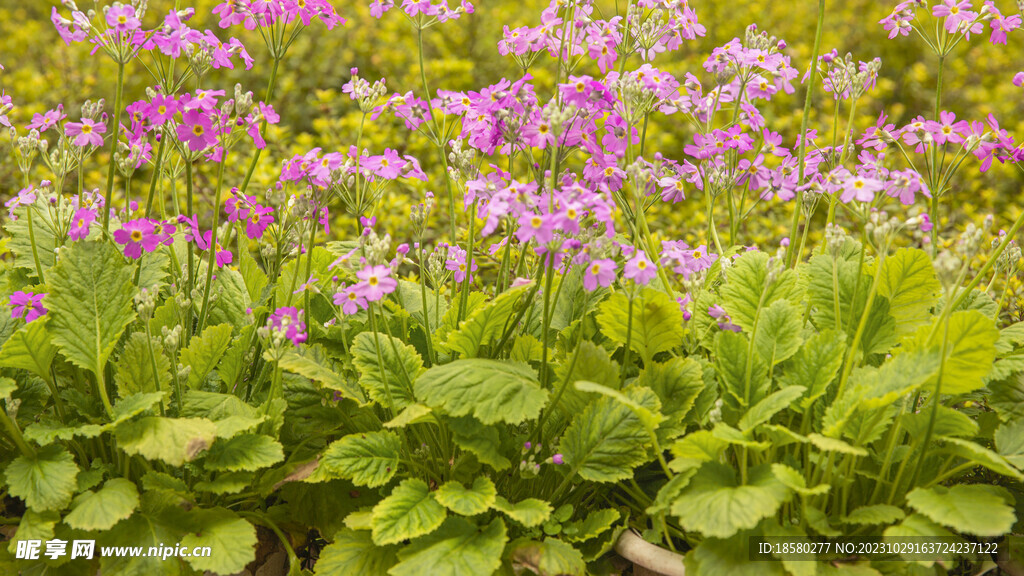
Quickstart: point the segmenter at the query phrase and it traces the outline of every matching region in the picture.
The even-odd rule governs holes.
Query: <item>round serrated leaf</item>
[[[372,515],[372,534],[374,543],[378,545],[392,544],[428,534],[435,530],[444,522],[446,515],[445,508],[437,502],[424,481],[413,478],[405,480],[394,489],[390,495],[375,506]]]
[[[548,502],[534,498],[525,499],[515,504],[511,504],[503,496],[496,496],[493,507],[510,517],[511,519],[527,528],[538,526],[545,522],[550,516],[552,512],[552,507]]]
[[[472,415],[485,425],[500,422],[515,424],[537,417],[548,398],[548,392],[539,386],[535,370],[526,364],[484,359],[463,359],[430,368],[416,380],[414,387],[416,397],[429,407],[441,409],[451,416]]]
[[[284,456],[283,448],[279,442],[268,436],[255,434],[244,434],[227,440],[222,440],[214,443],[207,455],[205,461],[205,467],[210,470],[235,472],[240,471],[252,471],[271,466],[283,460]]]
[[[216,427],[213,422],[200,418],[180,418],[176,419],[152,416],[121,424],[116,430],[116,438],[119,446],[128,454],[139,455],[149,460],[161,460],[173,466],[181,466],[185,461],[190,461],[210,446],[215,437]]]
[[[990,486],[976,484],[974,485],[936,486],[929,488],[918,488],[907,494],[907,504],[918,512],[934,521],[957,531],[981,537],[998,537],[1010,531],[1016,519],[1014,509]]]
[[[88,491],[75,498],[73,509],[67,515],[64,520],[70,527],[82,530],[108,530],[120,521],[130,517],[139,504],[138,490],[133,482],[119,477],[108,481],[104,484],[103,488],[96,492]]]
[[[375,545],[368,531],[345,528],[336,533],[334,542],[322,550],[316,564],[316,576],[346,576],[350,575],[371,576],[387,576],[387,572],[397,561],[396,553],[398,546],[379,546]]]
[[[426,573],[436,576],[463,576],[494,573],[501,565],[502,555],[507,539],[506,527],[500,518],[496,518],[482,529],[461,517],[451,517],[434,533],[413,542],[399,552],[400,563],[390,570],[391,576],[421,576]]]
[[[23,499],[28,507],[37,511],[61,510],[70,502],[77,486],[76,480],[79,470],[71,455],[59,445],[51,445],[39,449],[34,456],[20,456],[11,461],[5,472],[10,494]]]
[[[397,472],[400,459],[401,439],[394,433],[387,430],[362,434],[352,434],[335,441],[326,449],[320,462],[320,467],[329,475],[352,480],[353,484],[374,488],[385,485]]]
[[[441,486],[434,494],[437,501],[453,512],[466,516],[470,516],[482,513],[489,509],[494,503],[496,495],[496,489],[494,484],[488,477],[478,476],[474,481],[472,487],[468,489],[461,483],[457,481],[450,481]]]
[[[191,550],[195,547],[210,547],[209,556],[193,555],[184,558],[192,567],[198,570],[212,572],[216,574],[235,574],[244,570],[246,565],[254,560],[257,537],[255,527],[229,510],[222,508],[200,509],[192,511],[198,528],[196,532],[185,535],[181,540],[182,547]]]

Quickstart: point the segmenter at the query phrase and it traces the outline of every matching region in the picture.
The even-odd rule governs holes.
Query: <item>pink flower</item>
[[[194,109],[183,112],[182,123],[177,126],[176,131],[179,140],[187,144],[192,152],[198,151],[216,143],[217,139],[210,117],[199,110]]]
[[[43,114],[34,114],[31,122],[25,128],[29,130],[36,129],[41,133],[47,131],[61,121],[67,117],[63,112],[63,104],[58,104],[57,108],[48,111]]]
[[[257,204],[253,208],[246,222],[246,234],[248,238],[255,240],[262,237],[267,227],[275,221],[273,214],[274,208],[261,206]]]
[[[80,123],[69,122],[65,124],[65,135],[69,137],[73,137],[73,144],[80,147],[84,147],[88,145],[99,146],[103,146],[103,139],[101,135],[106,132],[106,128],[105,124],[96,122],[89,118],[83,118]]]
[[[356,313],[361,309],[366,309],[368,305],[366,297],[362,296],[355,286],[351,287],[346,287],[342,286],[342,290],[335,294],[333,300],[335,304],[342,307],[342,312],[346,315],[351,315]]]
[[[391,272],[387,266],[376,265],[365,268],[356,274],[360,281],[352,288],[358,291],[359,295],[371,302],[377,301],[395,290],[397,286],[397,281],[390,276]]]
[[[588,291],[592,291],[597,290],[598,286],[607,287],[615,280],[615,274],[617,266],[614,261],[607,259],[592,260],[587,266],[584,272],[583,282],[584,288]]]
[[[164,240],[162,236],[154,233],[154,223],[146,218],[141,218],[123,223],[122,228],[114,232],[114,238],[117,243],[124,245],[124,252],[127,257],[136,259],[141,258],[143,251],[150,252],[156,249]]]
[[[36,195],[34,191],[34,185],[31,185],[19,191],[18,194],[6,201],[5,205],[9,210],[9,217],[13,220],[17,219],[15,212],[16,209],[22,206],[30,206],[36,202]]]
[[[134,8],[130,5],[117,3],[108,9],[106,13],[106,21],[109,26],[120,33],[132,31],[141,28],[141,21],[136,17]]]
[[[89,234],[92,224],[96,218],[96,211],[89,208],[79,208],[75,213],[68,233],[69,237],[72,241],[77,241],[85,239]]]
[[[278,309],[267,319],[267,327],[276,333],[281,333],[296,346],[298,346],[306,341],[307,337],[306,330],[306,324],[301,320],[302,313],[293,307],[283,307]]]
[[[462,282],[466,280],[467,276],[467,251],[457,246],[448,246],[448,258],[445,263],[446,269],[454,272],[454,280],[457,282]],[[475,260],[472,265],[472,271],[477,271],[477,264]],[[472,273],[469,274],[470,281],[472,281]]]
[[[936,17],[945,18],[945,28],[947,32],[952,33],[956,32],[961,22],[970,22],[974,20],[976,14],[970,10],[972,3],[968,0],[943,0],[932,7],[932,15]]]
[[[839,199],[845,203],[855,200],[863,202],[870,202],[874,200],[876,192],[882,190],[883,186],[882,182],[876,179],[867,177],[859,174],[855,174],[843,181],[841,198]]]
[[[635,256],[626,262],[624,269],[623,276],[636,282],[636,283],[645,285],[657,275],[657,268],[647,257],[643,251],[638,251]]]
[[[44,293],[35,294],[31,292],[16,291],[9,297],[9,304],[12,308],[11,318],[17,319],[22,318],[28,323],[46,314],[48,311],[42,304],[42,300],[48,294]]]
[[[735,332],[740,332],[741,328],[731,322],[731,318],[720,305],[716,305],[709,307],[708,312],[710,316],[718,321],[718,327],[722,330],[727,330]]]

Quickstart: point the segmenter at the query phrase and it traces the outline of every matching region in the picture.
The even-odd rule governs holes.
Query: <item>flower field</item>
[[[819,2],[615,0],[234,0],[60,1],[0,6],[0,317],[0,571],[6,574],[113,575],[261,574],[370,575],[939,575],[1024,574],[1024,291],[1019,235],[1024,224],[1024,2],[945,0]]]

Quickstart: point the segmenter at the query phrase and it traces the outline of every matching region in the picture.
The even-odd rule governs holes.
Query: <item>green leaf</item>
[[[268,279],[266,275],[260,268],[258,264],[248,250],[241,250],[239,261],[239,270],[241,275],[249,297],[251,301],[256,302],[260,300],[263,290],[268,283]]]
[[[785,366],[785,371],[779,379],[780,387],[802,386],[807,389],[800,406],[805,410],[828,391],[828,387],[838,374],[843,362],[846,349],[845,334],[829,329],[811,336]]]
[[[40,512],[65,508],[70,501],[77,487],[76,479],[79,469],[70,453],[59,445],[50,445],[39,449],[33,456],[17,456],[7,467],[5,473],[10,495],[21,498],[29,508]]]
[[[236,494],[253,484],[254,474],[246,472],[228,472],[217,474],[214,478],[209,481],[204,481],[196,482],[194,486],[195,490],[205,492],[221,495],[230,494]]]
[[[772,516],[789,497],[789,489],[777,480],[769,468],[760,467],[753,470],[747,485],[738,485],[733,469],[716,462],[709,462],[704,465],[683,492],[672,507],[672,514],[679,518],[680,524],[686,530],[698,531],[710,538],[727,538],[742,530],[754,528],[762,519]]]
[[[739,428],[745,432],[753,429],[759,425],[770,420],[778,412],[790,406],[793,401],[801,397],[806,389],[801,386],[793,386],[781,389],[769,395],[752,407],[739,422]]]
[[[781,576],[785,574],[782,563],[777,561],[759,562],[752,562],[748,560],[747,554],[739,552],[746,550],[747,543],[745,538],[741,536],[727,539],[706,538],[688,554],[684,562],[686,574],[692,576]]]
[[[268,436],[257,434],[245,434],[225,440],[220,440],[214,443],[207,454],[205,460],[205,467],[210,470],[235,472],[240,471],[253,471],[274,465],[284,459],[283,447],[278,441]]]
[[[956,437],[973,438],[979,430],[978,424],[967,415],[954,409],[938,405],[932,433],[935,437]],[[932,415],[932,410],[930,406],[926,411],[902,415],[902,426],[917,440],[922,441],[927,432]]]
[[[575,364],[563,362],[555,366],[556,382],[568,382],[556,410],[567,417],[580,413],[589,402],[597,396],[578,391],[571,385],[578,381],[589,381],[615,388],[619,387],[619,377],[620,371],[618,363],[612,360],[607,351],[587,339],[580,342],[578,350],[574,352],[577,356]],[[663,384],[659,382],[663,390],[674,384]],[[652,380],[643,384],[653,388]],[[649,379],[656,375],[652,372]],[[570,365],[572,370],[570,375]]]
[[[570,545],[556,538],[546,538],[542,543],[525,539],[520,539],[509,544],[507,554],[516,574],[532,573],[538,576],[584,576],[586,572],[586,565],[580,552]]]
[[[432,410],[428,407],[421,404],[412,404],[403,410],[391,420],[382,424],[386,428],[403,428],[413,424],[425,422],[436,422],[436,420],[432,415]]]
[[[775,463],[771,465],[772,471],[777,479],[783,484],[798,494],[805,496],[815,496],[829,493],[830,487],[828,484],[820,484],[812,488],[808,488],[804,476],[795,469],[787,465],[779,463]]]
[[[403,308],[419,323],[423,324],[423,302],[420,283],[403,280],[399,280],[396,292]],[[428,331],[432,333],[439,327],[449,308],[446,298],[438,298],[433,290],[423,287],[426,293],[427,314],[426,319],[429,327]],[[469,311],[475,310],[478,306],[466,306]],[[480,298],[486,298],[482,293],[472,293]]]
[[[584,479],[595,482],[612,482],[632,477],[633,468],[647,460],[646,445],[650,443],[650,438],[638,415],[628,406],[609,396],[603,396],[588,405],[586,409],[573,420],[563,435],[559,445],[566,463]],[[649,410],[656,410],[657,398],[649,390],[633,388],[627,391],[626,396]]]
[[[890,304],[889,312],[896,321],[896,329],[899,334],[905,334],[913,331],[921,325],[927,322],[929,309],[934,305],[941,286],[935,274],[931,260],[925,251],[915,248],[901,248],[884,260],[877,292],[888,299]]]
[[[503,513],[516,522],[527,528],[539,526],[548,520],[552,512],[552,506],[546,501],[534,498],[529,498],[513,504],[500,495],[496,496],[493,508]]]
[[[705,386],[700,364],[692,358],[680,358],[676,357],[664,363],[652,363],[646,366],[638,380],[638,385],[652,389],[661,401],[661,412],[665,417],[665,421],[659,427],[659,442],[671,440],[685,431],[684,421],[691,410],[698,396]]]
[[[883,537],[891,539],[912,539],[919,540],[926,538],[936,541],[940,539],[954,543],[963,541],[948,530],[933,522],[925,516],[918,514],[910,514],[899,524],[890,526],[883,531]]]
[[[382,486],[391,480],[398,470],[402,445],[401,439],[394,433],[389,431],[379,431],[348,435],[332,443],[324,452],[320,465],[331,475],[352,480],[356,485],[374,488]]]
[[[372,529],[373,542],[378,545],[392,544],[429,534],[438,528],[446,518],[445,508],[437,501],[425,482],[417,478],[408,478],[393,489],[390,495],[382,500],[373,508],[372,519]]]
[[[941,387],[941,393],[951,395],[967,394],[982,387],[996,357],[996,350],[995,346],[1000,334],[993,321],[977,310],[955,311],[949,318],[947,351],[944,364]],[[941,355],[941,339],[946,328],[939,326],[935,327],[935,338],[929,343],[928,338],[934,327],[930,325],[919,329],[904,346],[909,350],[931,350]],[[941,322],[942,318],[936,318],[935,323]]]
[[[53,538],[55,533],[55,527],[61,519],[60,513],[55,511],[40,512],[30,508],[25,510],[15,532],[15,538],[11,538],[8,549],[11,554],[16,554],[19,540],[40,540],[44,542]],[[11,570],[11,574],[22,574],[18,569]]]
[[[9,400],[13,392],[17,390],[17,383],[13,379],[5,377],[0,377],[0,400],[6,401]]]
[[[29,269],[34,277],[35,269],[32,246],[34,242],[41,267],[44,273],[54,265],[57,244],[55,233],[59,228],[54,219],[55,212],[48,206],[47,195],[36,193],[36,199],[32,205],[33,235],[28,232],[28,208],[18,210],[18,219],[4,217],[4,227],[10,235],[8,247],[15,257],[13,262],[16,267]],[[5,198],[13,191],[5,190]]]
[[[197,389],[201,387],[209,374],[217,365],[227,350],[231,340],[232,328],[231,324],[208,325],[200,335],[191,339],[188,347],[181,350],[179,354],[179,363],[192,368],[188,377],[188,386],[192,389]]]
[[[135,291],[132,281],[132,270],[115,247],[108,243],[92,242],[75,242],[63,252],[61,261],[47,274],[51,289],[44,304],[49,308],[49,329],[58,348],[75,365],[100,375],[109,357],[126,326],[136,317],[132,302]]]
[[[397,563],[397,546],[378,546],[373,543],[370,532],[362,530],[355,530],[344,528],[335,534],[335,540],[321,551],[315,567],[317,576],[347,576],[351,575],[370,576],[387,576],[389,569]]]
[[[637,415],[650,435],[660,424],[663,418],[660,412],[660,403],[653,391],[637,386],[632,387],[636,393],[632,395],[647,402],[647,407],[623,393],[611,388],[590,382],[579,381],[573,386],[578,390],[602,395],[608,397],[629,408]],[[645,397],[640,391],[648,392]]]
[[[355,401],[360,405],[364,405],[366,400],[362,390],[356,385],[349,382],[340,371],[331,368],[325,364],[326,359],[317,358],[307,347],[303,354],[293,351],[287,351],[279,361],[279,365],[283,369],[293,373],[298,374],[318,383],[331,390],[341,392],[344,397]]]
[[[471,516],[485,512],[493,505],[497,494],[494,483],[485,476],[477,476],[474,480],[472,487],[467,489],[462,483],[454,480],[447,482],[437,489],[434,495],[438,502],[453,512],[465,516]]]
[[[953,437],[946,437],[941,439],[945,444],[942,451],[947,451],[983,466],[995,472],[1012,478],[1020,482],[1024,482],[1024,474],[1015,469],[1006,459],[989,449],[970,441]]]
[[[450,349],[461,354],[464,358],[474,358],[478,356],[481,347],[485,346],[502,335],[509,321],[514,314],[522,296],[532,287],[532,282],[507,291],[497,296],[494,300],[483,306],[479,306],[464,320],[460,324],[457,330],[449,334],[445,345]]]
[[[0,367],[4,367],[27,370],[46,379],[50,378],[49,370],[56,352],[51,343],[51,337],[46,328],[47,316],[26,324],[13,333],[0,349]]]
[[[236,271],[228,267],[217,269],[211,292],[218,294],[217,300],[209,304],[210,310],[207,320],[207,325],[216,325],[227,323],[239,328],[251,322],[251,318],[246,313],[252,302],[249,297],[242,276]],[[203,261],[200,270],[205,271],[207,263]],[[196,302],[197,313],[202,313],[198,308],[202,302]]]
[[[573,522],[563,526],[562,535],[567,542],[582,542],[599,536],[610,529],[616,523],[621,519],[621,514],[618,510],[607,508],[591,511],[584,520]]]
[[[720,331],[716,337],[714,346],[716,367],[719,375],[719,380],[725,393],[723,399],[727,406],[742,414],[744,407],[755,404],[767,394],[771,381],[767,376],[768,367],[766,361],[758,353],[750,354],[749,340],[745,334],[728,331]],[[750,355],[749,387],[748,391],[748,373],[746,367]]]
[[[475,576],[494,573],[499,567],[507,538],[505,523],[497,517],[482,530],[462,517],[451,517],[435,533],[415,541],[399,552],[400,563],[388,572],[393,576],[421,576],[427,566],[432,576]]]
[[[211,548],[211,554],[207,556],[192,555],[184,559],[196,570],[212,572],[216,574],[235,574],[244,570],[246,565],[255,560],[255,549],[257,542],[256,530],[254,526],[231,511],[224,508],[194,509],[192,514],[198,529],[194,532],[183,536],[181,540],[182,547],[191,549],[198,546],[206,546]]]
[[[1024,468],[1024,421],[1019,420],[1008,423],[1004,423],[997,428],[994,434],[995,445],[998,453],[1004,457],[1017,468]]]
[[[163,347],[158,339],[152,337],[149,341],[153,351],[153,356],[150,355],[145,332],[135,332],[128,337],[123,350],[117,361],[117,371],[115,377],[115,382],[120,395],[126,396],[138,393],[152,393],[159,389],[168,389],[172,378],[170,371],[172,366],[163,351]],[[156,365],[156,373],[154,374],[153,367],[154,361]]]
[[[843,521],[845,524],[869,525],[887,525],[902,520],[906,515],[903,510],[895,506],[884,504],[878,504],[874,505],[862,506],[853,510]]]
[[[677,472],[683,472],[688,469],[699,467],[702,463],[718,459],[728,446],[728,442],[718,437],[709,430],[699,430],[687,435],[673,444],[671,450],[676,459],[669,466]]]
[[[387,406],[389,397],[394,403],[393,409],[397,412],[416,402],[416,397],[413,393],[413,384],[423,371],[422,359],[413,347],[396,338],[373,332],[362,332],[354,338],[350,351],[353,361],[361,376],[360,383],[372,399],[379,404]],[[378,345],[382,362],[378,361]]]
[[[1017,519],[1014,510],[992,487],[978,484],[971,485],[937,486],[929,488],[917,488],[908,493],[906,497],[909,506],[933,521],[961,532],[981,537],[999,537],[1009,532]]]
[[[683,323],[682,314],[678,304],[661,291],[646,288],[630,303],[629,298],[621,292],[615,292],[601,304],[597,320],[601,328],[602,334],[622,346],[628,341],[631,349],[640,355],[645,364],[649,363],[657,353],[669,350],[681,344],[683,333]]]
[[[452,434],[452,440],[462,449],[472,453],[481,463],[486,464],[498,471],[503,470],[511,466],[510,460],[501,454],[501,444],[497,428],[493,426],[486,426],[473,417],[447,418],[448,427]]]
[[[769,285],[768,280],[769,255],[758,250],[745,253],[734,261],[727,271],[727,280],[721,290],[723,306],[730,316],[733,323],[739,326],[747,333],[753,333],[759,311],[770,307],[777,301],[787,300],[796,301],[798,294],[796,273],[791,270],[784,271]]]
[[[432,408],[439,409],[452,416],[472,415],[484,424],[494,424],[498,422],[517,424],[529,419],[536,418],[547,400],[548,392],[539,386],[535,372],[529,365],[484,359],[461,359],[450,363],[430,368],[417,379],[414,386],[416,398]]]
[[[867,450],[859,447],[853,446],[839,439],[825,436],[815,433],[807,434],[807,437],[814,446],[819,450],[823,452],[834,452],[856,456],[868,456]]]
[[[209,420],[198,418],[181,418],[175,419],[152,416],[121,424],[115,431],[118,446],[128,454],[139,455],[148,460],[160,460],[173,466],[180,466],[210,447],[216,434],[216,425]]]
[[[793,356],[799,349],[802,342],[802,315],[795,305],[786,300],[777,300],[761,311],[754,334],[753,340],[754,346],[758,353],[767,361],[769,366],[773,366]]]
[[[139,504],[139,498],[138,491],[134,483],[124,478],[114,478],[106,482],[98,492],[87,491],[75,498],[72,509],[64,519],[65,523],[72,528],[89,531],[98,530],[103,531],[111,528],[119,522],[131,516]]]

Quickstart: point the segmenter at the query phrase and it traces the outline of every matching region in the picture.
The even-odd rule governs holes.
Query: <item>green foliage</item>
[[[445,508],[439,503],[434,494],[430,492],[426,483],[417,479],[407,479],[392,490],[390,495],[382,500],[374,507],[372,515],[373,540],[376,545],[392,544],[432,533],[445,521],[446,515]]]
[[[452,416],[471,415],[484,424],[503,422],[514,424],[537,417],[548,396],[547,391],[539,387],[534,370],[525,364],[479,359],[462,359],[426,370],[415,382],[415,394],[418,399],[432,408],[441,410]]]
[[[620,292],[613,293],[601,306],[597,319],[605,335],[618,344],[624,345],[628,344],[630,349],[639,354],[646,364],[652,360],[655,354],[672,349],[678,344],[682,336],[682,317],[678,305],[669,299],[664,293],[650,289],[645,289],[632,298]]]

